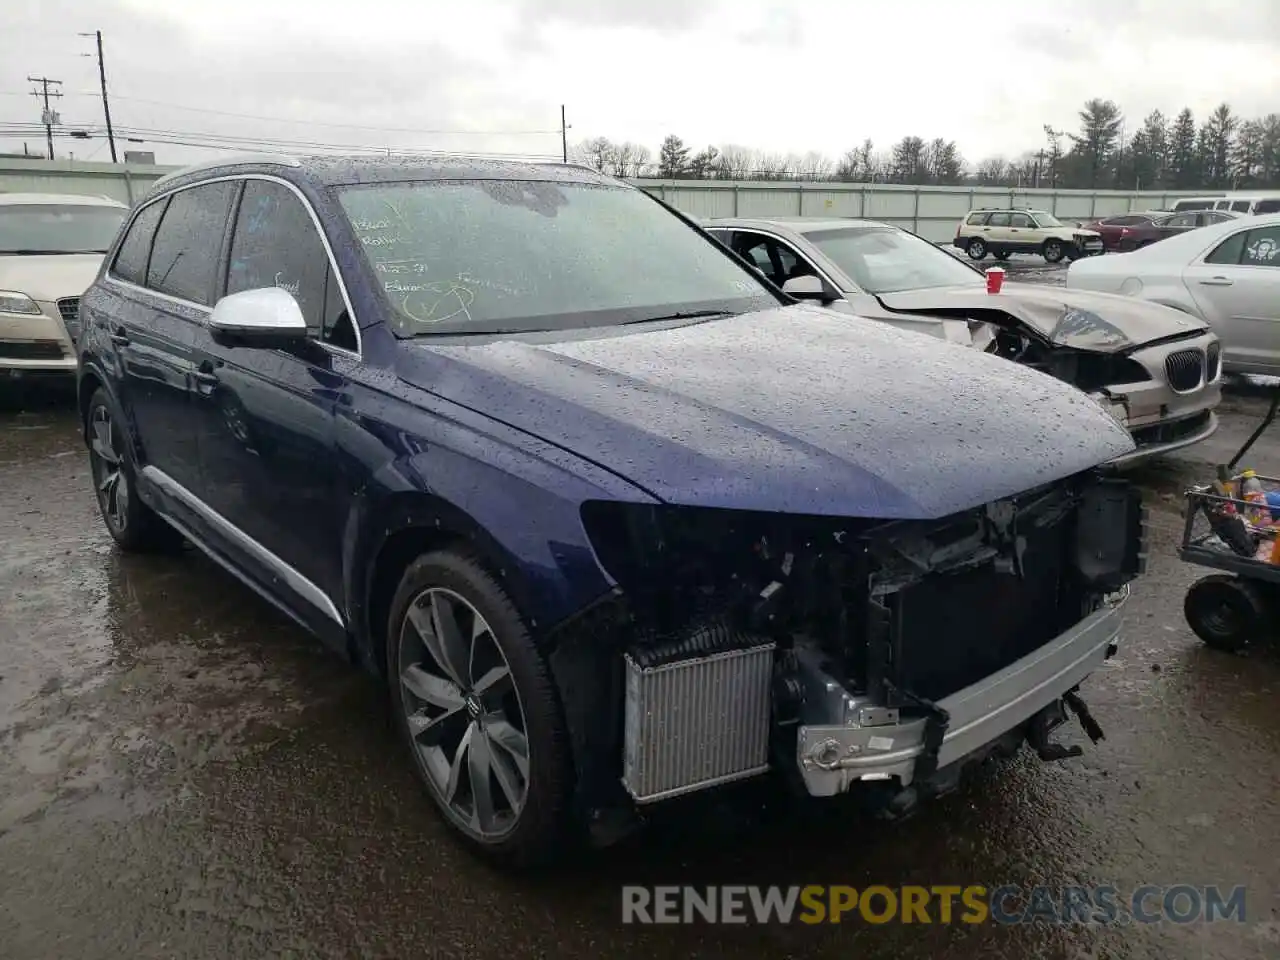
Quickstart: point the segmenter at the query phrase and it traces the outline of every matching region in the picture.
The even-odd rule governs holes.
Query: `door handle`
[[[127,346],[130,342],[128,337],[123,328],[118,328],[109,335],[112,343],[117,346]]]
[[[1213,286],[1229,286],[1233,284],[1232,280],[1225,277],[1218,277],[1206,278],[1199,280],[1200,285]]]

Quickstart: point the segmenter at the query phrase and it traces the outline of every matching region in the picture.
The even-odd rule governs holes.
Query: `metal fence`
[[[1187,193],[992,188],[813,182],[771,182],[639,179],[632,182],[694,217],[749,216],[862,217],[893,223],[940,242],[951,238],[959,221],[973,207],[1015,204],[1046,210],[1065,220],[1083,220],[1131,211],[1165,208]],[[130,204],[140,198],[152,182],[176,168],[170,166],[0,158],[0,192],[40,192],[108,196]]]
[[[1018,205],[1048,211],[1064,221],[1083,221],[1132,211],[1166,209],[1180,196],[1205,195],[1201,193],[1027,189],[893,185],[885,184],[663,180],[635,180],[636,185],[660,197],[682,212],[697,218],[726,217],[812,217],[867,218],[901,226],[937,243],[951,239],[961,219],[974,207]]]
[[[104,196],[131,204],[141,197],[155,180],[174,169],[170,166],[106,163],[63,160],[35,160],[0,158],[0,192],[44,193]]]

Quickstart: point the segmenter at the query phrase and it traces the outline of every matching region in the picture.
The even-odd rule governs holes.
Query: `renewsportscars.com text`
[[[1113,925],[1245,921],[1245,887],[1178,885],[1146,885],[1123,891],[1114,886],[1036,886],[1000,885],[870,886],[860,889],[845,885],[769,886],[623,886],[621,900],[623,924],[791,924],[828,924],[845,922],[927,924],[1024,924],[1029,923]]]

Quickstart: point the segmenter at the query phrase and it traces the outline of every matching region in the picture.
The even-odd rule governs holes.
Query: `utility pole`
[[[27,81],[41,84],[42,91],[31,90],[32,95],[43,99],[42,122],[46,129],[49,159],[54,159],[54,152],[52,134],[53,125],[60,122],[59,116],[50,107],[50,96],[57,98],[63,96],[61,92],[50,93],[49,88],[51,84],[61,86],[61,80],[54,80],[44,77],[29,77]]]
[[[97,57],[100,79],[101,92],[106,126],[110,149],[112,162],[118,162],[108,98],[103,52],[102,32],[98,30],[91,33],[79,33],[83,37],[92,37],[96,38]],[[92,56],[90,53],[84,56]]]
[[[565,105],[561,104],[561,121],[562,143],[562,161],[567,164],[567,132],[568,126],[566,122]]]

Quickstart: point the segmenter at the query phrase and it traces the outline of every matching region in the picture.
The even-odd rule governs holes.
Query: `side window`
[[[1014,228],[1033,228],[1035,225],[1029,215],[1020,213],[1016,214],[1012,214],[1010,218],[1010,226]]]
[[[992,226],[999,226],[1006,227],[1011,225],[1011,215],[1007,212],[998,212],[990,215],[987,225]]]
[[[1213,209],[1220,210],[1228,210],[1232,204],[1227,200],[1220,200],[1215,202]]]
[[[1230,209],[1235,212],[1248,213],[1251,205],[1251,201],[1245,200],[1231,202]]]
[[[1216,247],[1205,259],[1205,263],[1228,265],[1235,265],[1240,263],[1241,258],[1249,231],[1241,231],[1232,235]]]
[[[272,181],[248,180],[245,185],[230,248],[226,292],[230,294],[248,290],[274,286],[287,290],[297,300],[311,336],[351,350],[356,350],[355,336],[336,278],[331,277],[329,259],[311,216],[301,200],[288,188]]]
[[[976,212],[969,215],[966,221],[966,225],[983,225],[987,222],[988,214],[984,212]]]
[[[1275,198],[1259,200],[1254,209],[1255,215],[1259,215],[1280,212],[1280,199]]]
[[[120,246],[112,267],[112,272],[122,279],[140,286],[145,285],[148,262],[156,229],[165,208],[167,200],[161,200],[148,205],[137,214]]]
[[[208,306],[212,304],[215,274],[224,235],[231,197],[235,186],[233,182],[217,182],[184,189],[172,195],[158,227],[147,273],[147,286],[157,291]]]
[[[1242,265],[1280,268],[1280,226],[1269,226],[1254,229],[1248,232],[1244,245]]]
[[[1210,222],[1205,214],[1184,213],[1167,218],[1161,225],[1172,227],[1192,227],[1196,226],[1198,221],[1205,223]]]

